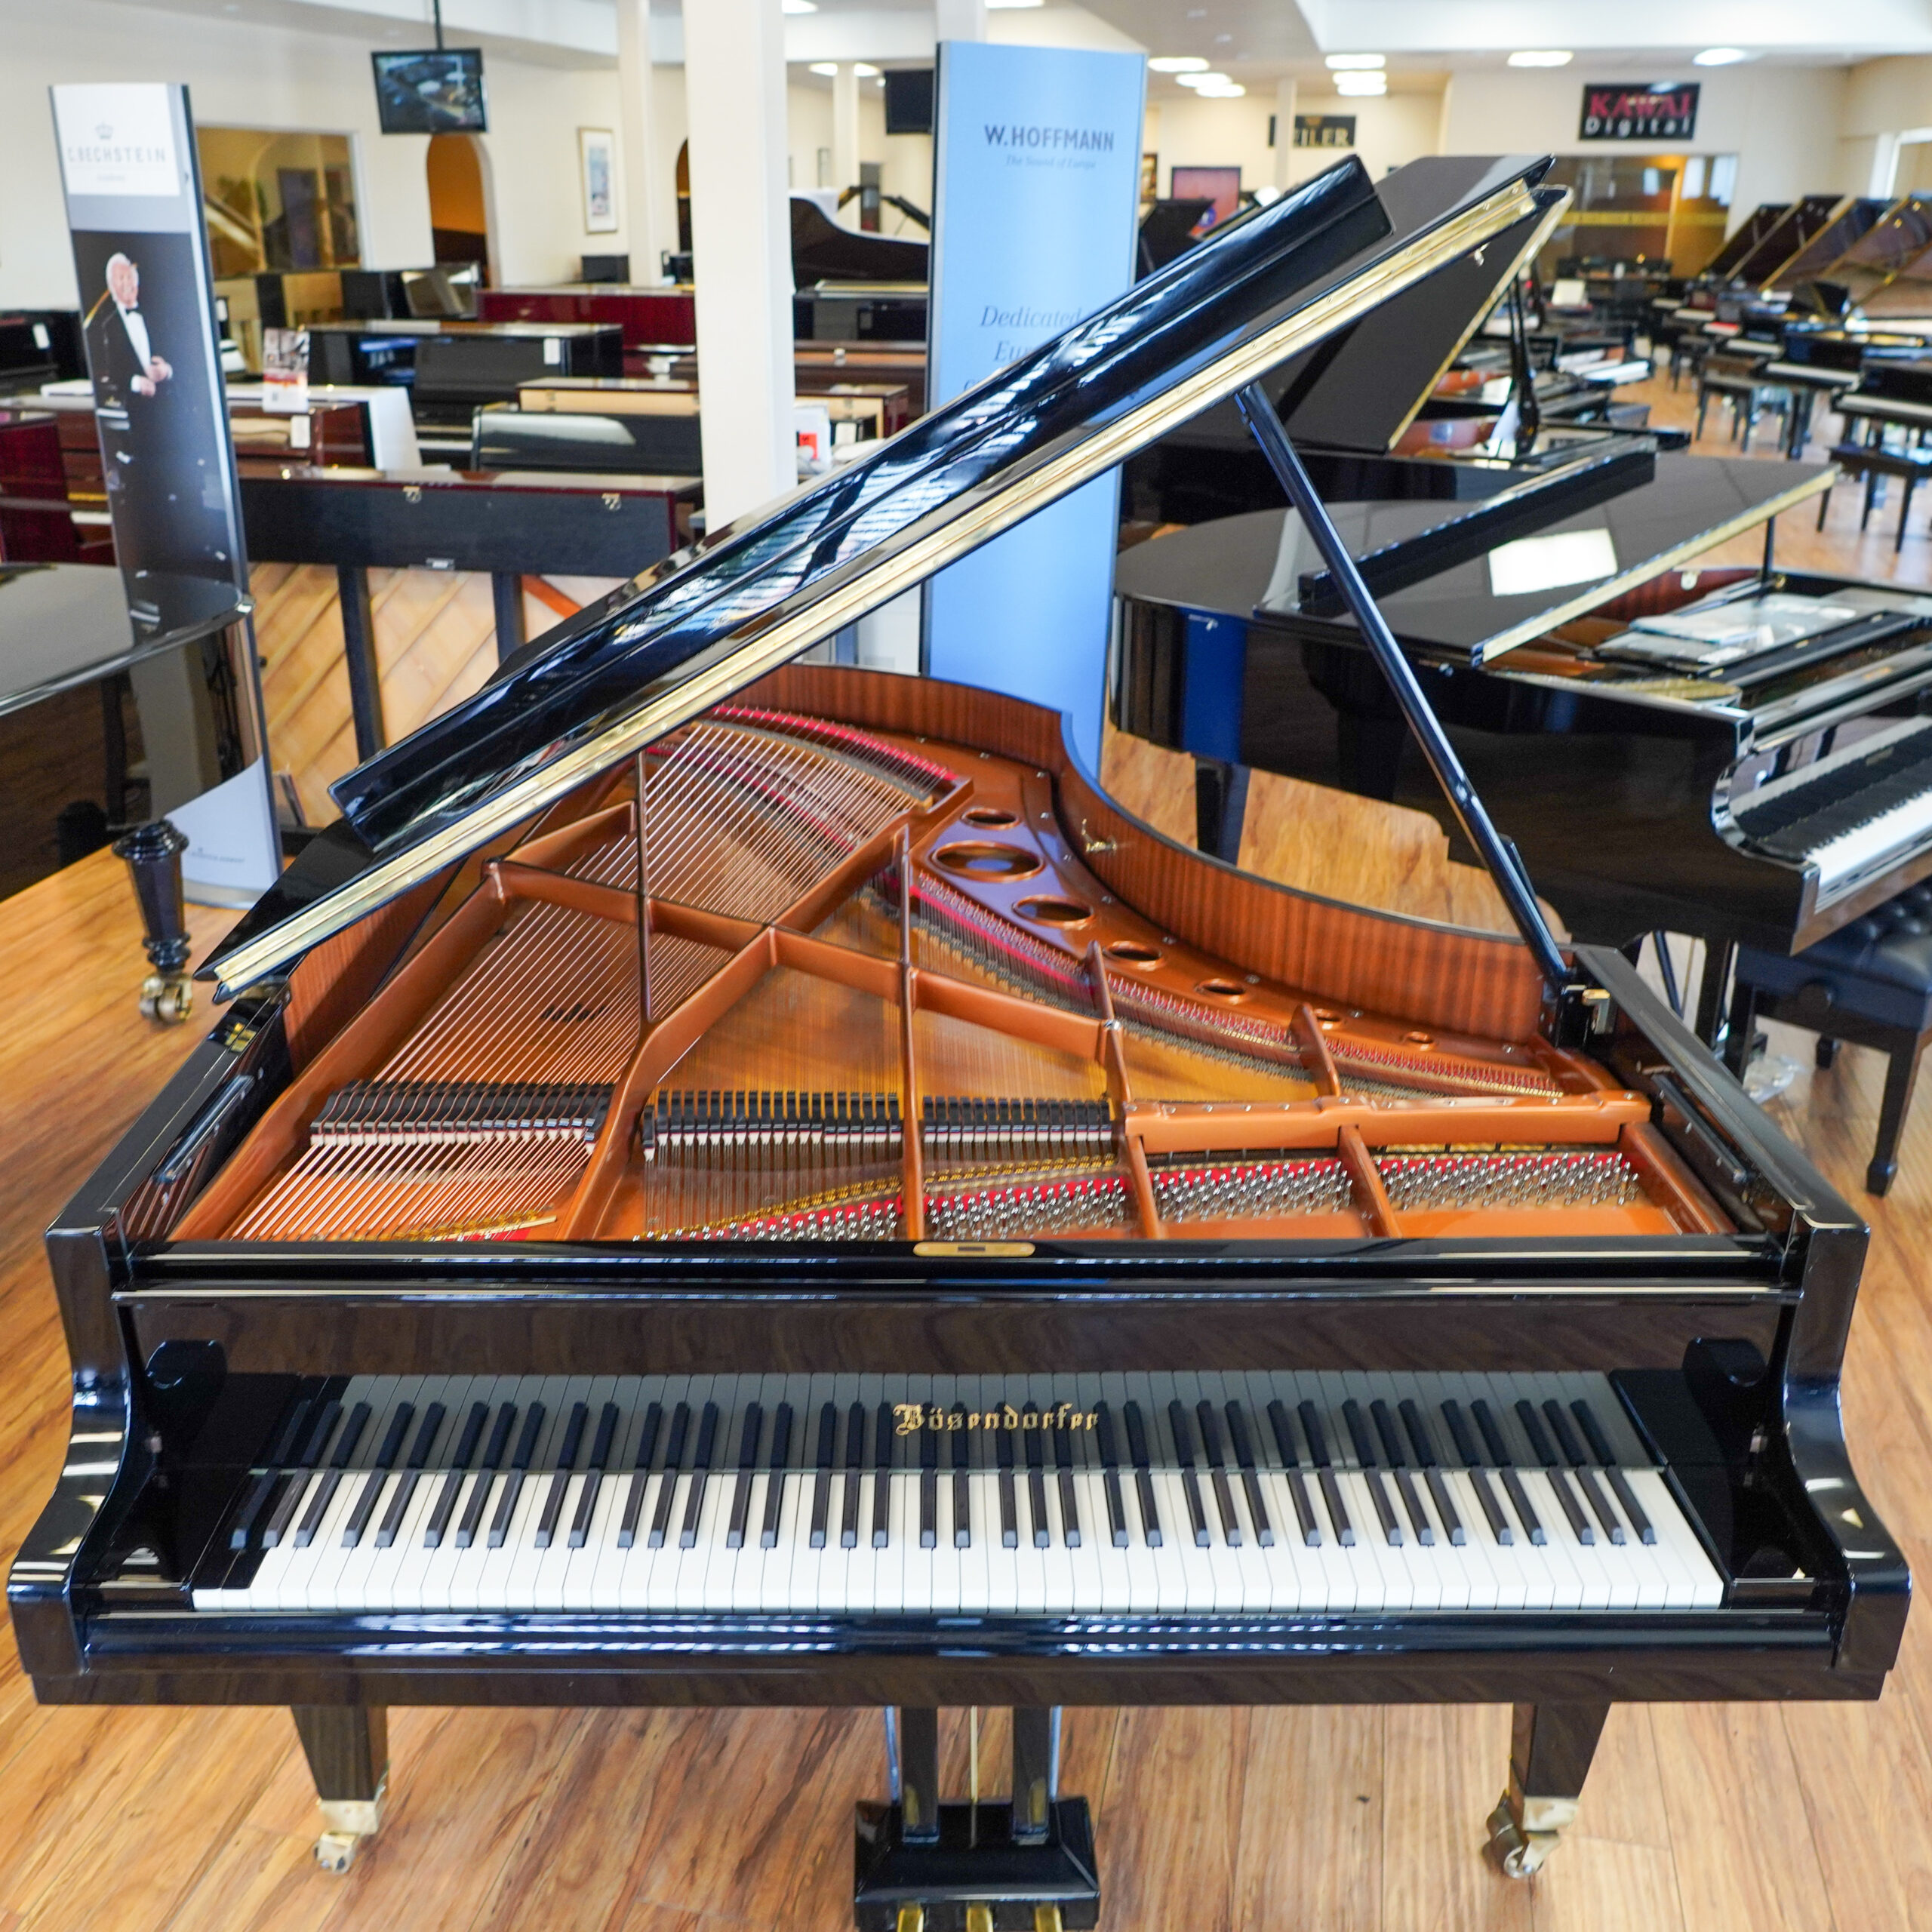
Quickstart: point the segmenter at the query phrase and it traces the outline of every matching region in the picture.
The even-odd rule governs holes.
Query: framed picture
[[[1140,200],[1145,205],[1158,198],[1158,153],[1152,152],[1143,152],[1142,158]]]
[[[619,226],[616,202],[614,135],[611,130],[580,128],[578,131],[586,232],[592,234],[614,232]]]

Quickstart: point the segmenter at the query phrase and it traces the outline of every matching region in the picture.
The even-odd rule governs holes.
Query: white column
[[[623,161],[623,213],[633,284],[655,284],[660,276],[660,252],[666,243],[660,236],[654,162],[649,23],[650,0],[615,0],[618,32],[619,134]]]
[[[860,82],[854,62],[840,62],[832,82],[832,186],[841,193],[859,183],[860,158]],[[855,198],[841,214],[847,226],[857,228],[859,204]]]
[[[1294,134],[1297,84],[1293,76],[1287,76],[1278,82],[1275,111],[1276,140],[1274,158],[1275,186],[1284,189],[1291,184],[1294,162]]]
[[[780,0],[704,0],[684,14],[701,427],[707,526],[714,531],[796,484],[785,47]]]
[[[940,41],[950,40],[983,41],[987,38],[986,0],[935,0],[936,38]]]

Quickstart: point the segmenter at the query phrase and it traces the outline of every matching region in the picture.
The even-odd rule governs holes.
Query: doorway
[[[466,133],[446,133],[432,136],[428,146],[426,166],[434,258],[438,266],[476,266],[487,279],[493,251],[487,158],[478,137]]]

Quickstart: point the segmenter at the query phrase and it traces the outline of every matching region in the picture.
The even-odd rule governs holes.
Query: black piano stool
[[[1840,1040],[1875,1047],[1890,1057],[1877,1140],[1866,1176],[1867,1192],[1882,1195],[1896,1174],[1897,1142],[1911,1103],[1919,1059],[1932,1035],[1932,883],[1918,884],[1795,955],[1782,955],[1746,946],[1739,949],[1730,1038],[1734,1063],[1747,1057],[1757,1019],[1777,1018],[1817,1032],[1818,1064],[1829,1066]]]

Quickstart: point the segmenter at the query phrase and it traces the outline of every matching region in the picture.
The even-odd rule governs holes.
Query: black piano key
[[[1515,1405],[1515,1413],[1529,1441],[1534,1457],[1543,1466],[1545,1475],[1580,1545],[1594,1545],[1595,1528],[1584,1513],[1553,1445],[1545,1432],[1533,1404],[1526,1399],[1519,1399]]]
[[[652,1521],[647,1532],[647,1548],[655,1549],[663,1547],[667,1537],[679,1472],[682,1470],[689,1447],[692,1413],[689,1403],[681,1401],[675,1407]]]
[[[854,1402],[851,1405],[847,1422],[844,1484],[841,1512],[841,1546],[849,1549],[857,1546],[866,1413],[863,1404]]]
[[[376,1547],[392,1547],[429,1460],[447,1414],[444,1404],[433,1401],[426,1411],[405,1466],[405,1472],[393,1493],[377,1531]]]
[[[488,1404],[479,1400],[472,1404],[424,1534],[424,1548],[438,1548],[445,1536],[468,1469],[473,1459],[489,1415]]]
[[[1353,1546],[1355,1541],[1355,1527],[1334,1472],[1327,1446],[1326,1435],[1318,1408],[1312,1401],[1303,1400],[1297,1404],[1297,1414],[1301,1422],[1309,1454],[1338,1543],[1346,1547]]]
[[[811,1548],[820,1549],[825,1546],[827,1538],[832,1472],[836,1446],[837,1411],[835,1404],[827,1401],[821,1405],[814,1466],[814,1478],[809,1534]]]
[[[1103,1488],[1108,1514],[1110,1540],[1115,1549],[1128,1547],[1129,1536],[1119,1474],[1118,1451],[1112,1416],[1106,1402],[1097,1403],[1094,1411],[1094,1429],[1103,1472]]]
[[[1465,1474],[1477,1497],[1494,1540],[1501,1546],[1513,1546],[1515,1534],[1482,1465],[1482,1459],[1459,1404],[1451,1399],[1441,1401],[1440,1407]]]
[[[343,1411],[340,1400],[331,1399],[318,1405],[305,1439],[295,1452],[299,1476],[287,1485],[263,1531],[261,1540],[263,1549],[275,1548],[285,1537],[309,1486],[315,1468],[321,1461]]]
[[[1063,1545],[1070,1548],[1081,1547],[1081,1528],[1074,1472],[1076,1466],[1069,1429],[1060,1426],[1053,1431],[1056,1468],[1057,1475]]]
[[[1169,1401],[1168,1418],[1175,1447],[1177,1464],[1189,1516],[1193,1542],[1196,1547],[1205,1548],[1211,1546],[1211,1534],[1198,1484],[1191,1427],[1185,1405],[1177,1398]]]
[[[736,1478],[728,1518],[725,1547],[735,1550],[743,1546],[748,1524],[750,1500],[763,1424],[762,1405],[754,1400],[746,1405],[742,1423]]]
[[[1514,1466],[1514,1457],[1487,1401],[1478,1398],[1470,1403],[1470,1413],[1476,1423],[1486,1448],[1490,1464],[1498,1469]]]
[[[587,1542],[589,1529],[606,1471],[620,1413],[615,1402],[607,1401],[601,1406],[598,1429],[568,1535],[568,1547],[582,1549]]]
[[[1293,1425],[1284,1404],[1278,1398],[1270,1399],[1267,1411],[1270,1428],[1281,1460],[1283,1475],[1288,1486],[1300,1531],[1305,1547],[1320,1547],[1321,1533],[1306,1486],[1293,1435]]]
[[[1349,1398],[1343,1404],[1343,1417],[1361,1465],[1361,1473],[1383,1530],[1386,1542],[1392,1546],[1400,1546],[1404,1540],[1402,1530],[1388,1494],[1379,1465],[1379,1456],[1358,1401]]]
[[[1275,1541],[1271,1518],[1260,1483],[1254,1450],[1245,1414],[1239,1401],[1230,1399],[1225,1406],[1231,1447],[1240,1472],[1258,1544],[1272,1548]]]
[[[1162,1547],[1164,1537],[1151,1476],[1151,1469],[1143,1417],[1138,1403],[1131,1400],[1123,1404],[1123,1414],[1135,1476],[1137,1494],[1140,1509],[1145,1543],[1150,1547]]]
[[[1589,1404],[1580,1399],[1571,1402],[1571,1408],[1598,1463],[1607,1470],[1619,1466],[1619,1458]]]
[[[1543,1405],[1543,1412],[1557,1445],[1570,1464],[1573,1476],[1603,1531],[1614,1545],[1622,1545],[1628,1540],[1625,1529],[1613,1506],[1601,1490],[1584,1448],[1559,1403],[1548,1399]]]
[[[534,1547],[548,1549],[552,1544],[588,1422],[588,1404],[583,1401],[574,1403],[568,1416],[561,1445],[555,1456],[534,1539]]]
[[[955,1549],[971,1547],[971,1435],[965,1426],[966,1411],[964,1404],[956,1404],[951,1413],[954,1423],[949,1435],[952,1495],[953,1538]]]
[[[1045,1488],[1044,1446],[1037,1406],[1029,1401],[1022,1411],[1022,1432],[1026,1467],[1028,1498],[1033,1546],[1041,1549],[1050,1546],[1051,1540]]]
[[[872,1524],[872,1545],[875,1549],[889,1547],[891,1484],[896,1420],[892,1404],[881,1401],[875,1417],[872,1461],[873,1488]]]
[[[1243,1532],[1227,1476],[1219,1420],[1211,1401],[1203,1399],[1198,1403],[1196,1412],[1225,1539],[1229,1547],[1241,1547]]]
[[[768,1466],[768,1478],[761,1527],[761,1547],[769,1550],[777,1546],[791,1444],[794,1411],[790,1403],[780,1403],[774,1414],[773,1432]]]
[[[415,1414],[413,1403],[399,1403],[380,1447],[374,1466],[366,1475],[342,1538],[343,1547],[357,1547],[369,1523],[380,1494],[400,1454],[408,1428]]]
[[[1003,1429],[995,1430],[998,1479],[1002,1547],[1012,1549],[1018,1546],[1017,1509],[1014,1472],[1014,1457],[1011,1431]]]
[[[481,1521],[496,1472],[503,1463],[518,1409],[513,1402],[506,1401],[500,1405],[479,1469],[479,1473],[458,1526],[455,1541],[458,1549],[471,1547]]]
[[[488,1547],[500,1548],[503,1544],[534,1454],[547,1413],[543,1404],[533,1401],[528,1408],[488,1534]]]
[[[661,1402],[654,1401],[648,1406],[641,1428],[617,1540],[619,1549],[633,1548],[663,1415]]]
[[[1467,1542],[1467,1532],[1441,1469],[1424,1416],[1414,1398],[1404,1398],[1397,1407],[1417,1466],[1420,1468],[1444,1531],[1453,1546],[1465,1546]]]
[[[229,1549],[238,1552],[248,1547],[257,1529],[258,1519],[265,1523],[271,1512],[271,1502],[284,1482],[285,1474],[294,1462],[297,1444],[306,1439],[310,1421],[320,1404],[317,1398],[306,1395],[297,1401],[289,1412],[266,1458],[266,1466],[254,1480],[235,1515],[229,1534]]]
[[[1435,1530],[1420,1499],[1408,1466],[1404,1440],[1392,1410],[1386,1401],[1378,1397],[1370,1402],[1370,1414],[1393,1476],[1393,1479],[1419,1545],[1433,1546]]]
[[[1532,1545],[1542,1545],[1548,1543],[1547,1534],[1522,1484],[1514,1465],[1504,1465],[1498,1472]]]
[[[695,1546],[706,1494],[713,1463],[720,1414],[716,1402],[707,1400],[700,1413],[696,1443],[691,1460],[691,1478],[687,1495],[685,1510],[679,1531],[679,1547],[688,1549]]]

